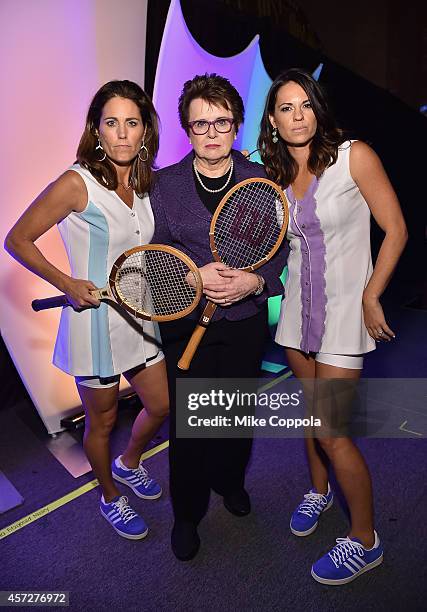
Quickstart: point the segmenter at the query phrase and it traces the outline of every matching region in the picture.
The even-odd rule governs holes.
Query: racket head
[[[109,278],[109,285],[114,298],[118,304],[138,318],[156,321],[168,321],[184,317],[193,311],[199,302],[202,295],[203,284],[202,279],[197,267],[190,257],[175,248],[165,245],[151,244],[133,248],[124,252],[114,263]]]
[[[224,195],[213,216],[209,232],[211,249],[214,259],[223,263],[232,268],[248,271],[255,270],[271,259],[279,247],[286,233],[289,217],[289,205],[284,191],[275,183],[268,179],[262,178],[250,178],[238,183]]]

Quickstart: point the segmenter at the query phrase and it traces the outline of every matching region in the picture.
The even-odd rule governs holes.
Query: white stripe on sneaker
[[[352,574],[355,574],[356,572],[357,571],[346,562],[345,561],[343,565],[350,571],[351,571]]]
[[[358,563],[356,559],[352,558],[349,558],[348,561],[352,566],[356,568],[356,569],[358,572],[361,568],[362,570],[363,565]]]
[[[361,562],[362,567],[366,566],[366,562],[361,558],[357,555],[354,555],[353,559],[357,560],[360,564]]]

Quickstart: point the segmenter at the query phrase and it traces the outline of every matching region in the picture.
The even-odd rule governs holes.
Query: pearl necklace
[[[193,165],[196,177],[199,183],[205,191],[209,192],[210,193],[218,193],[224,190],[228,185],[231,179],[231,178],[233,171],[234,164],[232,158],[231,161],[229,171],[229,175],[225,183],[221,188],[217,189],[210,189],[206,187],[202,181],[196,166],[196,161],[194,158],[193,163]]]

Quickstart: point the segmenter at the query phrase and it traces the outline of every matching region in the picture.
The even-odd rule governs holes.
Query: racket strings
[[[247,268],[256,264],[268,255],[281,237],[285,214],[283,202],[277,190],[269,184],[260,181],[248,183],[232,193],[222,208],[215,223],[214,232],[215,247],[221,260],[232,268]]]
[[[137,312],[160,316],[173,315],[184,310],[192,305],[197,296],[196,285],[196,278],[191,270],[181,259],[170,253],[163,251],[148,251],[136,252],[127,257],[117,274],[116,281],[116,289],[122,300],[129,306]]]

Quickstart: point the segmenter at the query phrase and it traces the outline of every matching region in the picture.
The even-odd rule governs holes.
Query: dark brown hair
[[[242,99],[238,92],[228,79],[214,73],[210,74],[206,73],[205,75],[197,75],[192,79],[185,83],[179,99],[178,108],[180,122],[183,129],[189,134],[188,120],[189,116],[189,107],[193,99],[200,98],[211,104],[223,107],[231,111],[233,116],[235,129],[237,134],[239,126],[244,120],[244,107]]]
[[[99,161],[103,151],[95,150],[98,143],[98,131],[103,109],[106,103],[113,97],[120,97],[132,100],[139,109],[146,131],[144,143],[148,151],[148,161],[142,162],[137,155],[132,164],[130,179],[136,193],[140,197],[149,190],[152,184],[154,163],[158,150],[159,137],[158,122],[158,116],[150,99],[140,86],[133,82],[126,80],[119,81],[115,80],[104,84],[96,93],[90,105],[86,120],[86,125],[77,150],[77,161],[83,166],[87,168],[100,184],[111,190],[116,190],[118,186],[117,172],[107,156],[103,161]]]
[[[303,88],[310,102],[317,121],[317,130],[310,144],[310,152],[307,165],[310,172],[319,177],[327,167],[335,163],[337,158],[339,145],[346,139],[342,131],[337,127],[333,116],[329,108],[326,96],[323,90],[310,74],[298,68],[293,68],[287,70],[278,76],[272,84],[268,93],[260,126],[260,133],[258,142],[261,158],[264,164],[268,177],[283,187],[286,187],[296,179],[298,172],[298,164],[290,154],[286,142],[277,134],[279,139],[277,143],[272,142],[272,126],[268,116],[274,115],[277,93],[282,86],[289,82],[295,82]]]

